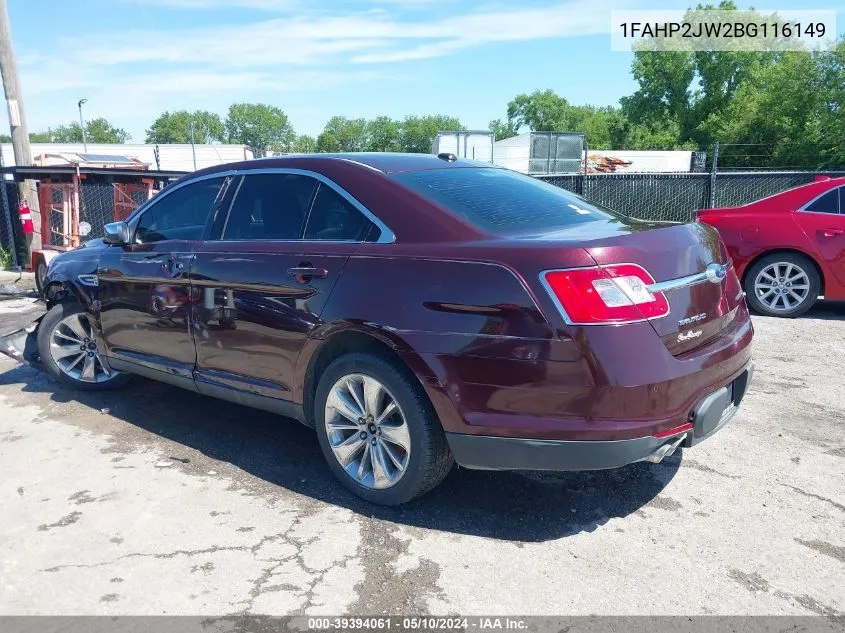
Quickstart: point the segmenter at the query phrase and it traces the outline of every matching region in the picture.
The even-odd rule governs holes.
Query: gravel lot
[[[410,613],[511,614],[843,614],[845,602],[845,304],[823,303],[806,317],[796,321],[756,318],[756,377],[736,419],[716,437],[659,465],[638,464],[617,471],[575,474],[491,473],[455,469],[440,489],[404,509],[382,509],[356,500],[335,483],[324,464],[312,432],[287,420],[140,379],[122,392],[92,395],[63,390],[41,372],[0,355],[0,614],[406,614]]]

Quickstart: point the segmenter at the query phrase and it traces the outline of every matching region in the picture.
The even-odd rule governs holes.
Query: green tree
[[[438,131],[458,131],[466,129],[457,118],[444,115],[429,115],[425,116],[407,116],[401,124],[399,136],[399,146],[404,152],[432,153],[434,139]]]
[[[192,112],[184,110],[171,113],[167,112],[162,113],[151,125],[146,131],[146,143],[170,144],[175,143],[189,143],[191,139],[190,127],[193,121],[194,143],[203,143],[222,142],[225,137],[225,131],[223,123],[219,115],[215,113],[200,110]]]
[[[91,143],[125,143],[130,139],[130,135],[126,130],[112,126],[105,118],[96,118],[85,123],[86,127],[86,140]]]
[[[0,143],[11,143],[12,140],[10,135],[4,134],[0,134]]]
[[[515,130],[526,127],[533,131],[563,131],[571,129],[568,119],[570,108],[568,101],[551,90],[551,88],[543,91],[537,90],[530,94],[519,94],[508,105],[507,109],[508,125]]]
[[[295,153],[312,153],[316,151],[316,141],[312,136],[306,135],[300,135],[295,140],[291,149]]]
[[[495,140],[503,140],[518,135],[518,129],[514,124],[509,121],[504,122],[500,119],[496,119],[489,122],[488,128],[494,135]]]
[[[83,143],[82,129],[77,122],[72,122],[66,125],[61,125],[54,128],[48,128],[46,133],[52,143]],[[86,137],[86,141],[91,140]]]
[[[632,128],[620,108],[610,106],[600,107],[589,105],[572,105],[563,97],[550,90],[538,90],[530,94],[518,94],[507,106],[508,119],[506,123],[499,120],[492,121],[489,128],[496,133],[497,139],[515,135],[519,129],[526,127],[533,131],[558,131],[579,132],[585,135],[589,147],[595,149],[616,149],[626,147]]]
[[[400,139],[400,132],[401,122],[393,119],[387,116],[379,116],[367,123],[367,151],[388,152],[396,152],[401,150]]]
[[[85,122],[86,130],[85,139],[86,143],[109,144],[119,144],[126,143],[131,136],[126,130],[113,126],[104,118],[97,118]],[[65,143],[83,143],[82,127],[76,122],[72,122],[66,125],[61,125],[55,128],[49,128],[46,132],[38,133],[40,142]]]
[[[51,142],[51,136],[49,131],[45,132],[34,132],[29,134],[30,142],[33,143],[47,143]]]
[[[650,42],[644,42],[643,50],[635,51],[632,72],[640,87],[631,96],[622,99],[623,110],[632,122],[653,127],[668,123],[678,128],[677,144],[692,143],[700,147],[710,146],[715,139],[712,135],[714,126],[711,120],[723,117],[728,109],[740,95],[740,90],[755,81],[760,69],[777,62],[783,53],[734,51],[697,51],[691,50],[664,52],[649,51]],[[771,22],[777,19],[775,15],[765,16],[753,10],[740,11],[732,0],[722,0],[718,5],[700,4],[695,9],[718,10],[736,14],[735,21],[744,22],[749,20]],[[697,19],[688,13],[686,19],[694,23]]]
[[[842,167],[845,163],[845,147],[842,143],[843,133],[842,113],[845,101],[845,40],[841,40],[834,50],[818,53],[790,52],[778,53],[773,63],[754,67],[748,79],[736,92],[735,98],[719,113],[713,113],[701,125],[702,130],[723,144],[720,165],[734,167],[774,166],[787,168]]]
[[[322,133],[317,137],[316,146],[318,152],[347,152],[364,151],[368,145],[368,138],[367,121],[363,118],[350,119],[340,116],[333,116],[326,124]]]
[[[267,150],[288,151],[294,143],[296,136],[287,116],[280,108],[264,104],[237,103],[230,106],[224,125],[228,142],[244,144],[254,149],[260,154]]]

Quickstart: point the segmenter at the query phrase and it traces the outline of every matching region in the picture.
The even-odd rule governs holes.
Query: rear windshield
[[[614,212],[586,201],[582,198],[563,189],[534,178],[504,169],[490,168],[459,168],[397,173],[392,176],[404,185],[446,208],[486,232],[503,235],[545,233],[593,221],[619,217]]]

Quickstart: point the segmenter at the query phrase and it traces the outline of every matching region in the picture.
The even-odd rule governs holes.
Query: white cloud
[[[131,63],[197,63],[228,67],[258,68],[292,64],[311,66],[357,63],[380,63],[442,56],[459,50],[492,42],[517,41],[569,37],[609,32],[609,8],[582,0],[540,8],[470,10],[445,17],[431,17],[415,14],[415,19],[402,19],[384,11],[332,15],[321,11],[294,14],[288,17],[267,19],[245,24],[191,28],[135,30],[85,38],[84,43],[76,38],[63,38],[61,50],[81,52],[75,62],[84,65],[113,65]],[[207,3],[218,0],[156,0],[160,2]]]
[[[390,64],[452,55],[465,50],[497,43],[573,37],[609,32],[609,5],[588,0],[571,0],[541,7],[539,1],[475,6],[464,0],[370,0],[368,10],[352,10],[352,0],[331,0],[330,9],[309,0],[233,0],[245,9],[237,23],[186,26],[186,20],[170,20],[168,11],[143,8],[149,28],[84,33],[57,38],[51,50],[43,52],[36,44],[22,43],[19,58],[25,93],[34,97],[29,102],[33,129],[66,120],[80,97],[89,98],[86,116],[105,116],[113,120],[139,121],[165,109],[223,108],[234,100],[275,100],[294,93],[308,94],[344,86],[374,85],[397,79],[385,77],[387,72],[399,74],[399,82],[408,78]],[[232,5],[232,0],[124,0],[197,11]],[[618,8],[637,0],[610,0]],[[250,12],[246,9],[262,9],[276,14]],[[138,129],[147,123],[130,123]]]
[[[134,4],[142,4],[146,6],[160,6],[178,9],[195,10],[202,10],[239,8],[278,12],[286,12],[300,5],[299,0],[123,0],[124,2]]]

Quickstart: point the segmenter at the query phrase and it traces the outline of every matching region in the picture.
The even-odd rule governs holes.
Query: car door
[[[191,278],[198,300],[192,305],[197,358],[195,377],[198,391],[297,417],[291,390],[296,360],[310,333],[320,325],[320,314],[347,261],[369,228],[369,221],[337,190],[314,175],[283,170],[266,171],[245,172],[233,187],[235,191],[225,223],[219,229],[219,238],[203,242],[192,263]]]
[[[816,253],[829,274],[833,274],[840,284],[845,284],[845,187],[839,187],[828,191],[805,205],[795,215],[796,221],[815,249]]]
[[[201,179],[178,185],[172,190],[164,189],[130,224],[131,243],[108,248],[100,259],[98,271],[100,309],[99,318],[110,364],[116,369],[141,373],[189,387],[193,385],[192,373],[196,359],[196,352],[191,333],[190,312],[191,292],[189,281],[190,265],[196,246],[201,242],[211,211],[223,196],[228,178],[224,176]]]

